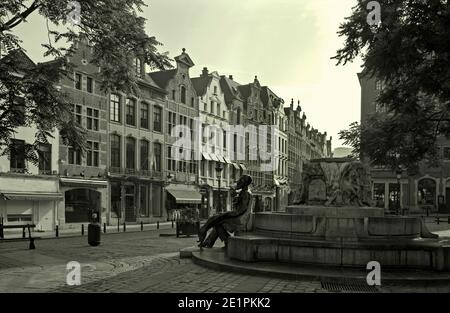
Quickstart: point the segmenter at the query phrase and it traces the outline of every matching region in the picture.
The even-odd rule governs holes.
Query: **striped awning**
[[[221,162],[217,155],[213,153],[210,153],[210,155],[213,161],[220,162]]]
[[[225,157],[223,157],[226,163],[231,164],[232,164],[231,160],[228,158],[224,156]]]
[[[238,164],[236,163],[232,163],[232,165],[233,165],[235,169],[240,170],[240,168]]]
[[[212,159],[209,153],[205,152],[202,153],[202,154],[205,159],[209,161],[212,161]]]
[[[179,186],[177,187],[167,187],[166,190],[175,198],[176,202],[176,203],[183,204],[201,204],[202,195],[198,191],[186,188],[181,187],[183,186]]]
[[[1,198],[5,200],[18,200],[41,201],[52,201],[65,199],[62,193],[36,192],[6,192],[6,191],[0,193]]]
[[[246,166],[244,164],[240,163],[239,162],[239,167],[240,165],[241,169],[245,171],[246,170],[247,170]]]

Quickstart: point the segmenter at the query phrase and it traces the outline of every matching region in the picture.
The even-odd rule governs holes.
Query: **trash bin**
[[[97,246],[100,244],[101,240],[101,227],[100,223],[98,223],[96,214],[94,213],[92,217],[93,217],[92,221],[88,226],[88,241],[89,245],[93,246]]]

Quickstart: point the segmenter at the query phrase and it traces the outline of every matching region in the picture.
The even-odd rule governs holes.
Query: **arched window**
[[[183,86],[181,86],[181,102],[184,104],[186,104],[186,88]]]

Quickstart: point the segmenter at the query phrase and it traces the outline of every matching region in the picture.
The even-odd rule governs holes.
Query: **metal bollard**
[[[120,222],[118,218],[117,231],[120,232]]]
[[[438,217],[436,217],[437,225],[441,224],[440,223],[440,218]]]
[[[144,226],[142,220],[141,222],[141,231],[145,230],[144,229]]]
[[[81,235],[84,235],[84,224],[82,224],[81,227]]]
[[[106,233],[106,223],[104,223],[103,228],[104,233]]]
[[[157,229],[159,229],[160,228],[159,223],[159,221],[157,221]]]
[[[23,227],[22,238],[25,238],[26,234],[25,236],[25,227]]]
[[[124,221],[123,226],[123,232],[126,232],[126,224]]]
[[[59,236],[59,227],[60,226],[56,225],[55,230],[55,234],[58,239]]]

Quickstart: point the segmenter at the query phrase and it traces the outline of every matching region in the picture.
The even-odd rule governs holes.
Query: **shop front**
[[[181,211],[185,209],[191,209],[198,210],[199,216],[202,202],[202,195],[197,187],[193,185],[177,184],[171,184],[166,187],[166,208],[168,213],[169,219],[176,220],[180,219],[182,213]]]
[[[93,213],[97,213],[97,221],[101,223],[106,222],[108,217],[107,206],[107,181],[100,179],[88,179],[72,177],[64,177],[60,179],[60,187],[61,193],[65,196],[59,208],[58,225],[62,228],[74,228],[79,226],[79,224],[91,222]]]
[[[59,183],[56,177],[25,176],[5,175],[0,176],[0,221],[5,225],[11,225],[36,224],[35,230],[46,231],[54,230],[57,223],[58,211],[57,213],[58,203],[63,199],[63,195],[59,190]]]

